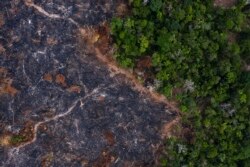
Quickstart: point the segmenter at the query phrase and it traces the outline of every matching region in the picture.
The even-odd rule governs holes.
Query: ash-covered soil
[[[71,166],[113,166],[117,167],[136,166],[154,166],[157,158],[159,149],[163,143],[162,128],[175,119],[177,115],[174,109],[152,97],[150,93],[141,92],[133,85],[125,75],[112,73],[105,63],[101,61],[95,56],[95,52],[89,51],[88,43],[80,38],[83,27],[87,29],[103,23],[104,21],[109,20],[116,11],[118,2],[110,0],[0,0],[0,7],[0,166],[7,167],[41,167],[52,166],[56,167]]]

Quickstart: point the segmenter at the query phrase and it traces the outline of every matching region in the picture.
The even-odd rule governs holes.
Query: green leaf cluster
[[[10,142],[10,143],[14,145],[24,142],[26,139],[27,138],[21,135],[15,135],[11,137]]]

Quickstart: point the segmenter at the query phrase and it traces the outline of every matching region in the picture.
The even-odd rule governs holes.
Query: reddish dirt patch
[[[57,74],[56,77],[55,82],[62,85],[62,86],[66,86],[67,85],[65,81],[66,81],[64,76],[61,74]]]
[[[116,11],[115,15],[117,16],[121,16],[120,17],[125,15],[129,13],[129,9],[127,4],[128,3],[122,0],[120,0],[118,3],[117,8],[116,6]]]
[[[112,155],[109,153],[109,151],[104,150],[96,162],[94,162],[93,167],[108,167],[110,166],[112,162],[114,162],[116,158]]]
[[[137,62],[137,68],[141,69],[150,68],[152,66],[152,62],[151,57],[147,56],[146,56],[142,58]]]
[[[104,133],[104,137],[109,145],[111,145],[111,146],[115,144],[115,137],[113,133],[109,131],[108,131]]]
[[[97,28],[96,33],[97,33],[99,37],[95,44],[96,48],[97,46],[103,54],[107,54],[110,50],[111,39],[110,36],[109,32],[110,32],[109,28],[107,24],[108,23],[103,23],[102,25]]]
[[[8,94],[12,96],[15,96],[18,92],[18,90],[12,86],[12,84],[13,80],[11,78],[7,77],[8,72],[7,69],[6,69],[2,67],[0,67],[0,95],[4,94]]]
[[[3,67],[0,67],[0,78],[5,78],[6,76],[8,71],[6,71],[8,70]]]
[[[51,74],[48,73],[44,74],[43,79],[44,80],[50,82],[54,81],[53,80],[53,78]]]
[[[7,79],[5,80],[1,83],[0,84],[0,94],[4,93],[6,94],[10,94],[11,96],[15,96],[18,92],[18,90],[11,86],[12,82],[12,81],[11,79]]]
[[[25,4],[28,6],[32,5],[33,4],[33,0],[24,0]]]
[[[154,76],[152,72],[152,61],[150,56],[146,56],[141,58],[136,62],[136,66],[133,70],[134,75],[137,75],[141,77],[144,81],[144,85],[149,85],[145,82],[148,80],[152,80],[153,81],[155,77]]]
[[[59,42],[54,38],[50,37],[48,38],[47,39],[47,44],[52,46],[57,44]]]
[[[237,1],[235,0],[215,0],[214,3],[215,6],[229,8],[235,5]]]
[[[11,137],[10,135],[2,135],[4,136],[0,136],[0,146],[4,146],[5,147],[10,145]]]
[[[75,93],[80,93],[81,91],[81,87],[76,85],[74,85],[70,86],[67,90],[68,92]]]
[[[50,167],[51,165],[51,163],[53,159],[53,153],[49,153],[45,155],[41,158],[41,167]]]
[[[105,98],[105,96],[103,95],[101,95],[97,97],[97,100],[100,102],[104,102]]]

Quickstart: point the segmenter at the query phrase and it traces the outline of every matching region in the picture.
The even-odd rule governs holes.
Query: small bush
[[[14,145],[24,142],[26,139],[27,138],[21,135],[15,135],[11,137],[10,142],[10,143]]]

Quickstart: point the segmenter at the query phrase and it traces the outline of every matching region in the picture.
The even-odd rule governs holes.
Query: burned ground
[[[164,140],[161,131],[164,126],[176,118],[176,112],[166,104],[152,97],[150,93],[146,93],[136,89],[124,75],[112,75],[107,65],[96,57],[95,52],[89,52],[86,41],[79,42],[81,33],[78,29],[98,26],[110,18],[115,13],[117,4],[111,0],[23,0],[0,0],[0,7],[0,116],[0,166],[16,166],[20,167],[33,166],[153,166],[158,149]]]

